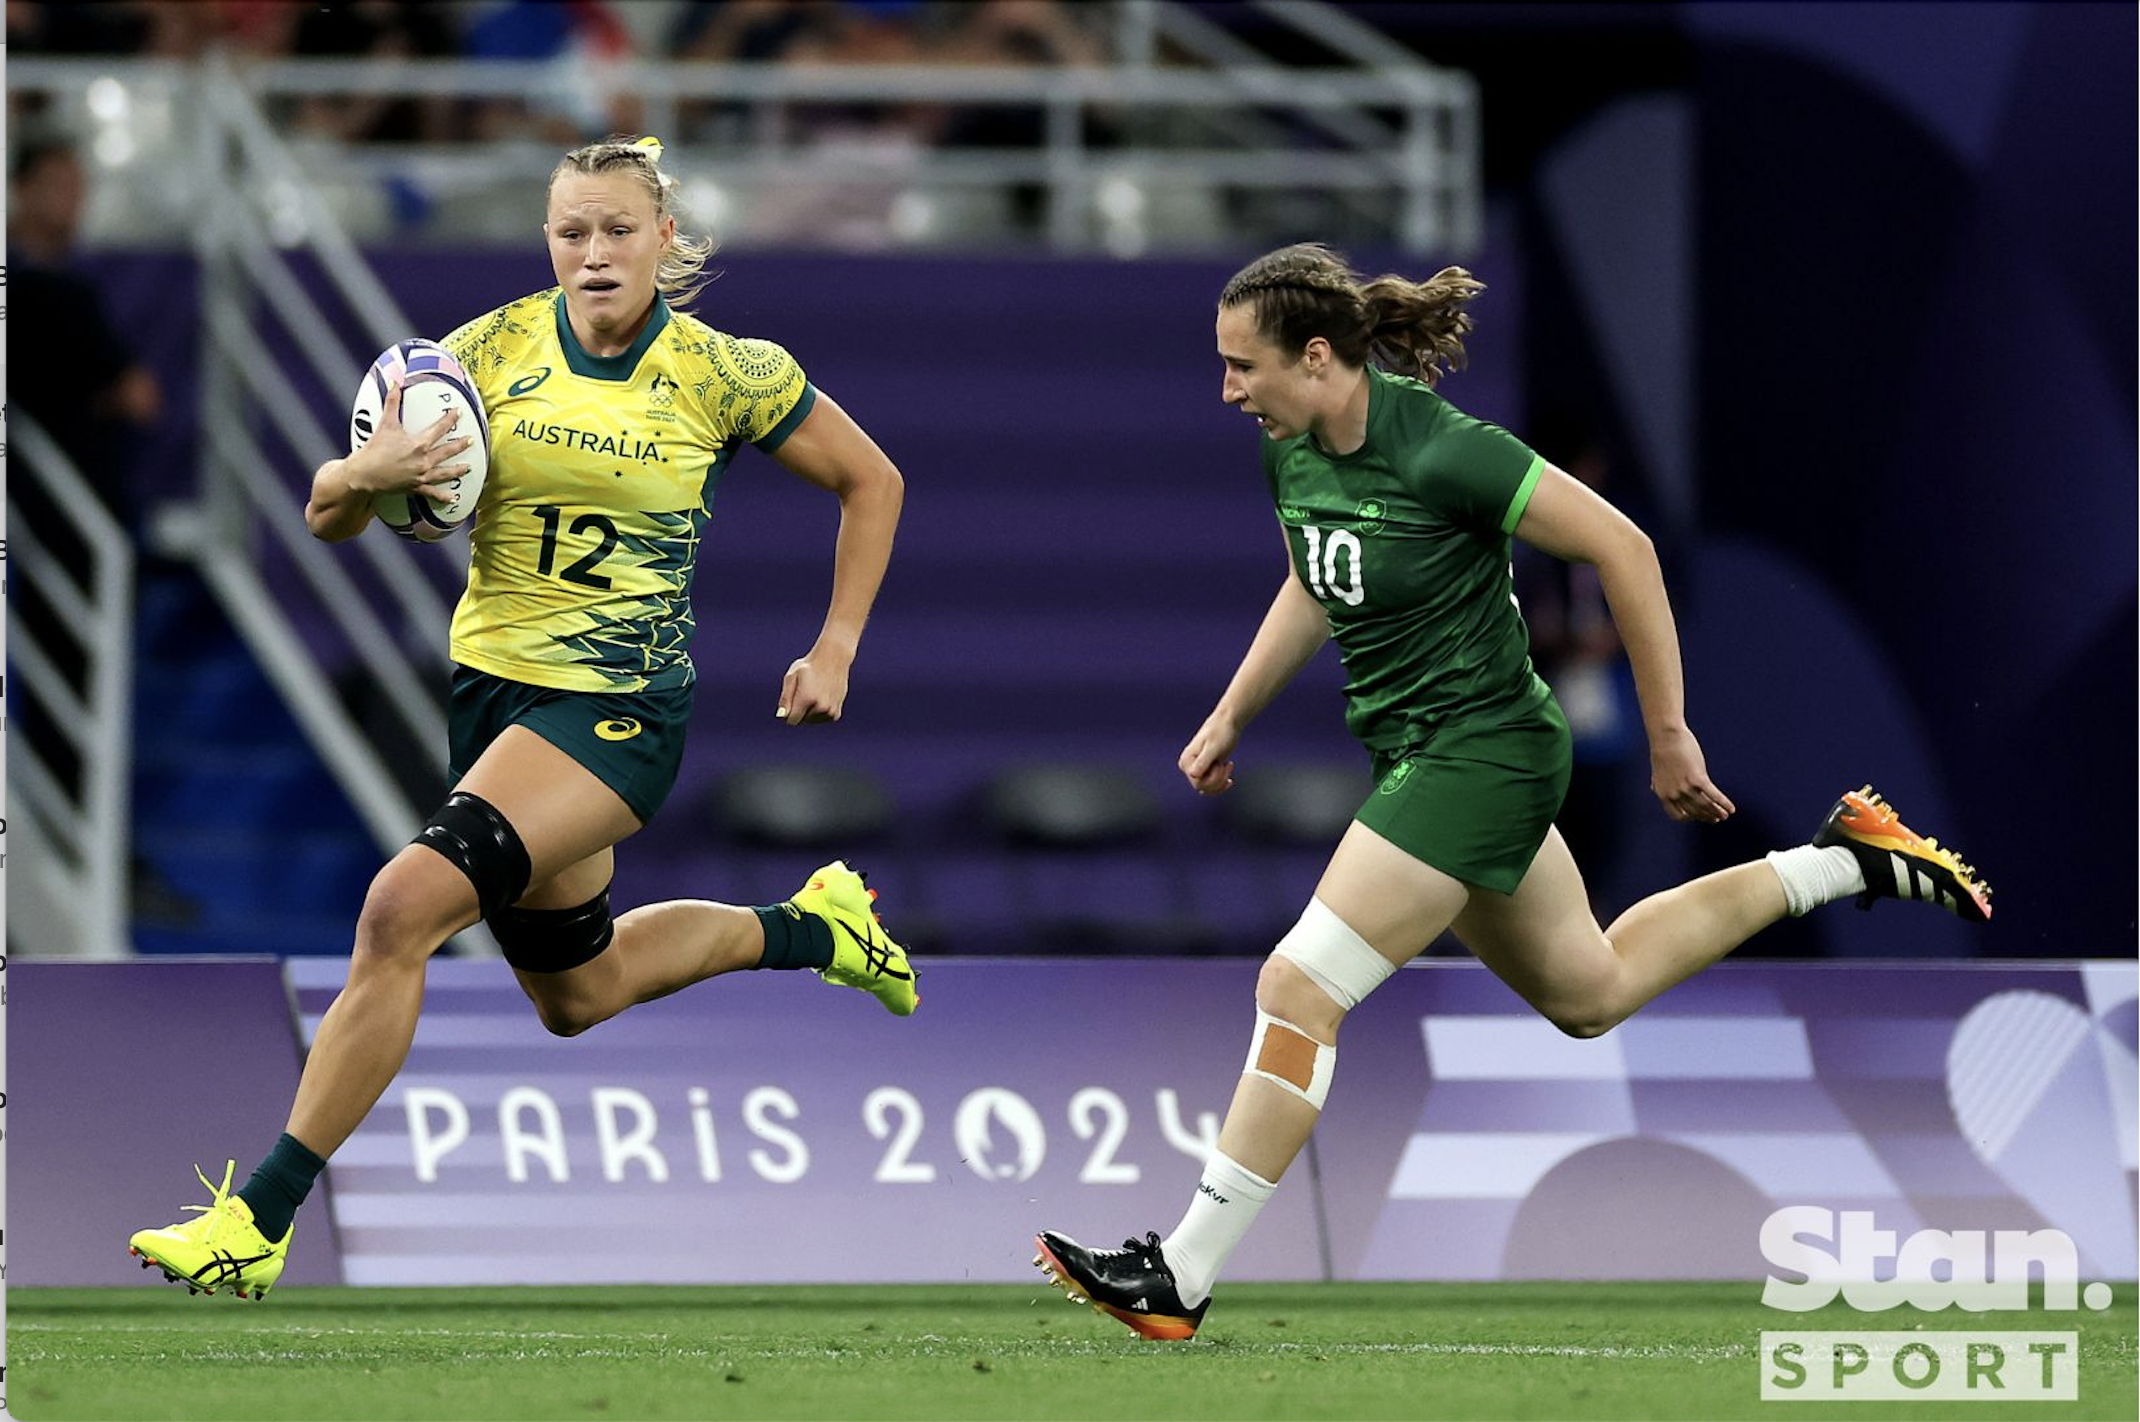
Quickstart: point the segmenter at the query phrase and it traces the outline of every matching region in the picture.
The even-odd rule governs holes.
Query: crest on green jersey
[[[1378,786],[1378,793],[1386,795],[1393,794],[1400,790],[1413,771],[1414,761],[1406,760],[1399,763],[1390,770]]]
[[[1383,502],[1377,499],[1366,499],[1358,505],[1354,516],[1359,525],[1359,531],[1369,534],[1378,533],[1383,530],[1386,507]]]

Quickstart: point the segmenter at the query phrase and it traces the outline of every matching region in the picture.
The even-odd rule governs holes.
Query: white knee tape
[[[1320,900],[1312,897],[1298,922],[1279,942],[1274,952],[1292,962],[1340,1007],[1349,1011],[1396,971],[1396,964],[1380,953]]]
[[[1259,1008],[1244,1073],[1265,1079],[1321,1110],[1327,1097],[1334,1070],[1336,1047],[1316,1040],[1299,1027],[1265,1013]]]

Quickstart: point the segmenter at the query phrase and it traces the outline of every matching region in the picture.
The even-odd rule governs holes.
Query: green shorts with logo
[[[649,823],[669,794],[678,772],[693,700],[693,686],[635,693],[585,692],[533,686],[457,665],[452,676],[449,706],[450,783],[457,783],[508,725],[523,725],[567,754],[616,792],[642,824]]]
[[[1376,786],[1354,818],[1417,859],[1469,885],[1509,895],[1521,882],[1561,807],[1572,769],[1570,732],[1558,706],[1549,696],[1491,719],[1445,724],[1417,745],[1373,755]]]

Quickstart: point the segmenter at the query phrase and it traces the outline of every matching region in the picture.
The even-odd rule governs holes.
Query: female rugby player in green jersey
[[[1442,370],[1462,366],[1467,302],[1484,287],[1453,267],[1420,284],[1396,276],[1365,281],[1329,248],[1304,244],[1271,253],[1240,272],[1222,291],[1215,333],[1225,368],[1222,397],[1261,425],[1264,470],[1288,547],[1290,570],[1230,685],[1180,757],[1180,769],[1199,793],[1228,789],[1240,734],[1328,638],[1337,640],[1347,675],[1347,726],[1373,756],[1376,785],[1340,843],[1304,914],[1261,969],[1249,1054],[1216,1148],[1175,1232],[1096,1252],[1052,1231],[1039,1236],[1036,1262],[1069,1292],[1150,1337],[1185,1338],[1197,1331],[1217,1275],[1317,1122],[1335,1066],[1337,1029],[1346,1012],[1448,928],[1543,1016],[1574,1037],[1597,1036],[1775,920],[1852,894],[1933,900],[1972,921],[1989,917],[1989,892],[1955,856],[1910,832],[1870,789],[1843,796],[1812,842],[1660,892],[1601,928],[1554,820],[1569,778],[1569,732],[1548,688],[1534,672],[1508,569],[1511,535],[1565,560],[1594,564],[1633,667],[1650,746],[1653,790],[1673,820],[1717,823],[1733,813],[1685,720],[1677,637],[1656,554],[1642,531],[1579,481],[1546,463],[1505,430],[1466,416],[1433,389]]]
[[[840,501],[830,606],[816,643],[785,671],[777,714],[790,725],[839,719],[860,635],[886,569],[904,493],[900,473],[861,428],[778,345],[720,333],[678,308],[700,289],[710,244],[678,234],[657,142],[602,142],[569,153],[549,179],[544,229],[558,285],[471,321],[444,341],[473,377],[488,420],[493,454],[473,524],[469,581],[452,620],[451,795],[426,826],[374,879],[358,920],[347,984],[319,1025],[284,1133],[243,1189],[215,1188],[212,1204],[185,1223],[134,1234],[131,1251],[194,1289],[262,1296],[283,1272],[295,1213],[322,1167],[371,1109],[404,1062],[418,1021],[427,960],[451,935],[485,919],[547,1029],[572,1036],[633,1005],[738,968],[815,968],[827,981],[864,989],[900,1016],[919,1002],[907,954],[876,925],[871,892],[843,862],[826,865],[788,902],[756,909],[678,900],[610,916],[614,845],[650,821],[676,777],[692,698],[690,578],[717,479],[738,446],[748,441]],[[317,537],[339,542],[365,529],[379,493],[433,489],[461,471],[448,417],[423,432],[402,429],[395,390],[380,430],[362,449],[317,470],[305,518]]]

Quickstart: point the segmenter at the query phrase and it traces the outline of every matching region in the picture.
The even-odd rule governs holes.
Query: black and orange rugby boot
[[[1058,1233],[1048,1230],[1037,1236],[1034,1263],[1073,1303],[1088,1302],[1096,1311],[1113,1316],[1142,1337],[1161,1340],[1185,1340],[1194,1336],[1210,1303],[1209,1297],[1192,1308],[1182,1304],[1173,1273],[1164,1262],[1159,1235],[1149,1232],[1143,1242],[1131,1239],[1119,1250],[1093,1251]]]
[[[1856,900],[1860,909],[1869,909],[1876,898],[1886,897],[1935,903],[1969,922],[1988,922],[1992,914],[1991,889],[1954,851],[1939,844],[1936,838],[1922,837],[1903,824],[1894,808],[1868,786],[1841,796],[1811,841],[1817,847],[1840,846],[1848,849],[1859,862],[1868,888]]]

